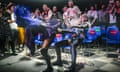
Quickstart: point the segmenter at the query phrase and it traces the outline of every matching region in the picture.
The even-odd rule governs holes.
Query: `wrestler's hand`
[[[13,20],[8,20],[9,23],[13,22],[11,21]]]
[[[56,29],[59,31],[57,32],[62,32],[62,29],[60,28]]]

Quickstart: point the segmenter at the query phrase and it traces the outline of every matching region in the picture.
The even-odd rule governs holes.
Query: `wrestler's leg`
[[[43,56],[46,62],[47,66],[46,70],[42,71],[45,72],[52,72],[53,70],[51,63],[49,54],[48,53],[48,46],[50,41],[48,40],[50,39],[45,39],[43,45],[42,46],[41,53]]]
[[[72,63],[71,68],[71,72],[75,71],[76,65],[76,54],[77,56],[76,51],[76,47],[78,46],[77,43],[78,45],[78,40],[74,40],[71,44],[70,42],[72,48],[71,49],[71,55]]]
[[[61,53],[60,46],[57,46],[55,47],[57,58],[56,62],[53,63],[53,65],[63,66],[62,65]]]
[[[32,56],[34,55],[35,49],[34,39],[34,35],[32,33],[32,28],[31,27],[27,27],[26,30],[25,34],[26,32],[25,36],[26,34],[26,44],[29,49]]]
[[[45,39],[43,43],[42,48],[46,48],[47,47],[49,43],[49,39]]]
[[[64,40],[66,41],[63,41],[56,43],[55,47],[56,46],[55,48],[57,57],[57,58],[56,62],[52,63],[55,65],[62,66],[61,51],[60,48],[62,46],[67,46],[68,44],[68,40]]]
[[[49,38],[47,30],[41,28],[42,30],[42,32],[44,36],[44,41],[42,46],[41,53],[43,56],[46,62],[47,66],[47,68],[42,72],[52,72],[53,70],[51,62],[50,57],[48,53],[48,48],[51,41],[50,36]]]
[[[72,63],[69,69],[70,70],[63,71],[66,72],[76,72],[75,67],[76,69],[76,56],[77,56],[76,52],[76,48],[78,45],[78,40],[72,40],[74,41],[68,40],[69,44],[70,46],[71,44],[71,55]]]
[[[19,47],[24,48],[25,40],[25,28],[23,27],[18,27],[19,37],[20,42],[19,43]],[[21,45],[22,45],[22,46],[21,47]]]

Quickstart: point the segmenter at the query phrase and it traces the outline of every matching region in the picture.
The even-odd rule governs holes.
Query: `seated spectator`
[[[67,8],[68,10],[67,6],[64,6],[62,10],[63,12],[63,19],[62,17],[63,21],[62,28],[66,28],[67,26],[65,25],[68,25],[64,23],[67,23]]]

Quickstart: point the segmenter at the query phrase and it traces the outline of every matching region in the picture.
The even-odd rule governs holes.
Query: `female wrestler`
[[[32,18],[32,17],[29,10],[26,8],[22,6],[18,6],[20,5],[16,6],[16,11],[17,19],[19,22],[19,24],[23,24],[24,28],[25,26],[26,32],[25,30],[26,40],[26,44],[30,51],[32,57],[34,55],[35,49],[34,38],[37,34],[38,36],[38,33],[43,33],[44,37],[43,35],[43,43],[41,51],[41,53],[43,56],[47,64],[47,69],[44,71],[42,72],[52,72],[53,70],[50,60],[50,55],[49,57],[47,50],[48,52],[48,48],[50,43],[50,38],[51,36],[59,25],[60,24],[57,20],[53,19],[51,19],[52,14],[51,10],[46,6],[48,5],[43,5],[44,14],[43,12],[42,16],[43,14],[43,19],[41,20],[37,18]]]
[[[43,20],[46,22],[41,21],[40,24],[41,25],[34,25],[36,24],[30,25],[29,24],[26,28],[26,39],[28,48],[30,49],[31,55],[34,55],[35,50],[34,37],[39,33],[43,33],[44,37],[43,35],[44,39],[42,40],[44,40],[41,51],[41,53],[43,56],[47,64],[47,69],[42,72],[52,72],[53,70],[50,60],[50,56],[48,54],[48,48],[51,41],[50,37],[51,37],[54,32],[55,30],[56,32],[56,28],[61,24],[55,19],[50,18],[52,17],[52,12],[45,3],[43,6],[43,14],[42,12]]]

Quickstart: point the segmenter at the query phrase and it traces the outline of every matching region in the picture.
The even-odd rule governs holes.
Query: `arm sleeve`
[[[94,18],[97,19],[98,18],[98,14],[96,10],[95,13],[95,14]]]
[[[51,19],[52,15],[53,14],[51,10],[49,10],[48,15],[48,17],[46,18]]]
[[[75,6],[76,11],[79,16],[81,13],[81,12],[78,6]]]

